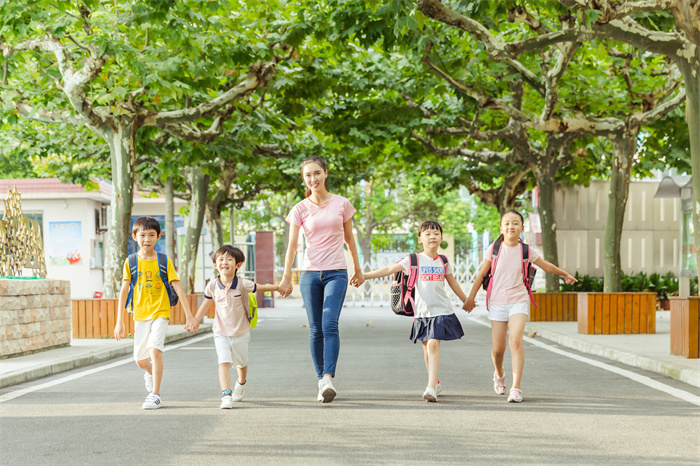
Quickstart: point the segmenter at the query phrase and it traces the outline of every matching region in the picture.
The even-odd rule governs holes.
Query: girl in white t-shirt
[[[492,272],[490,297],[487,302],[488,315],[492,328],[492,358],[495,369],[493,377],[494,389],[497,394],[502,395],[506,393],[505,376],[503,362],[507,339],[512,359],[513,384],[508,397],[508,402],[522,402],[522,394],[520,386],[524,365],[523,333],[525,325],[529,317],[530,307],[529,293],[523,278],[523,257],[522,246],[519,239],[524,230],[524,220],[522,215],[513,209],[502,214],[500,228],[501,234],[495,242],[502,242],[498,250],[495,270]],[[475,298],[485,276],[491,268],[494,243],[488,249],[485,260],[474,282],[469,297],[463,307],[467,312],[475,308]],[[535,249],[530,246],[528,260],[546,272],[561,275],[568,284],[576,282],[575,278],[563,270],[544,260]]]
[[[325,162],[321,157],[310,157],[301,164],[301,172],[306,188],[306,199],[295,205],[285,220],[290,224],[289,242],[285,259],[285,269],[279,288],[280,296],[287,297],[292,291],[291,272],[297,249],[299,231],[302,227],[308,244],[299,285],[309,321],[310,349],[318,380],[318,401],[326,403],[331,402],[337,394],[333,381],[340,348],[338,322],[349,282],[358,285],[364,282],[352,228],[352,217],[356,210],[346,198],[328,192],[326,179],[328,174]],[[344,253],[344,242],[347,246],[353,262],[353,275],[348,279],[347,265]]]
[[[417,254],[419,274],[415,289],[415,313],[410,338],[414,343],[419,340],[422,342],[425,363],[428,374],[428,385],[423,394],[423,399],[434,403],[442,389],[438,379],[440,341],[460,339],[464,334],[460,323],[454,312],[446,291],[445,280],[455,294],[464,302],[468,299],[453,276],[453,270],[450,263],[445,264],[437,251],[442,239],[442,228],[437,222],[429,221],[421,224],[418,241],[423,247],[423,252]],[[410,257],[408,256],[396,264],[378,269],[365,274],[364,279],[378,278],[390,275],[400,271],[410,272]]]

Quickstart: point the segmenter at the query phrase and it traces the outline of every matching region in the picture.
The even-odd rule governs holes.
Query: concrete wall
[[[62,280],[39,279],[35,280],[0,280],[0,358],[4,358],[69,345],[71,340],[71,329],[72,308],[70,296],[70,282]]]
[[[631,183],[621,240],[621,263],[625,273],[644,272],[648,274],[656,272],[664,274],[671,271],[678,276],[680,256],[680,203],[678,199],[655,199],[654,195],[658,187],[658,181],[636,181]],[[571,273],[577,272],[602,277],[604,264],[604,236],[608,206],[609,181],[593,181],[589,187],[560,187],[555,194],[555,213],[560,266]]]

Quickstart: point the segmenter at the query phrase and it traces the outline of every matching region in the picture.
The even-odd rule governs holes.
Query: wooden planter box
[[[656,321],[656,294],[647,292],[613,293],[595,292],[597,293],[578,293],[578,332],[584,334],[654,334]]]
[[[81,299],[72,301],[72,338],[112,338],[114,334],[114,327],[116,322],[118,299]],[[184,325],[186,321],[182,307],[180,302],[171,309],[170,325]],[[123,309],[123,319],[127,336],[134,334],[134,321],[127,311]],[[193,314],[197,312],[199,295],[187,295],[188,303]],[[209,314],[213,313],[213,305],[209,312]]]
[[[577,314],[578,302],[577,297],[578,293],[572,292],[541,293],[532,293],[537,307],[530,303],[530,321],[577,321]]]
[[[696,297],[683,298],[673,297],[670,300],[671,321],[670,319],[670,336],[671,354],[688,358],[700,358],[700,340],[699,336],[700,330],[700,298]]]

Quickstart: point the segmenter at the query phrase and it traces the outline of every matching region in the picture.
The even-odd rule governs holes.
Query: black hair
[[[419,237],[422,232],[426,230],[435,229],[440,231],[441,235],[443,234],[443,230],[441,226],[438,222],[434,221],[426,221],[420,226],[419,231]]]
[[[303,179],[303,170],[306,165],[313,163],[318,164],[322,168],[324,172],[327,172],[327,167],[326,163],[324,159],[318,156],[311,156],[304,160],[301,165],[300,170]],[[311,193],[310,189],[307,186],[305,192],[305,197],[310,197]],[[327,191],[329,190],[327,177],[324,181],[324,186]]]
[[[135,221],[132,230],[132,234],[136,236],[140,231],[155,230],[158,236],[161,234],[161,229],[160,225],[158,221],[152,217],[141,217]]]
[[[511,213],[515,214],[519,216],[521,220],[521,222],[524,226],[524,219],[523,215],[519,212],[513,209],[512,209],[505,211],[501,216],[501,222],[505,215]],[[500,234],[496,241],[503,241],[504,239],[504,235]]]
[[[229,244],[225,244],[218,249],[214,255],[213,259],[215,263],[219,256],[227,254],[234,258],[236,263],[243,263],[245,260],[245,255],[240,249]]]

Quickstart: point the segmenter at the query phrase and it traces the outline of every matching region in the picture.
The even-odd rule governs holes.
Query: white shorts
[[[151,348],[164,351],[165,339],[166,334],[169,323],[169,319],[165,318],[156,318],[158,319],[143,321],[134,321],[134,359],[137,361],[148,359],[150,355],[149,349]]]
[[[525,314],[529,320],[530,312],[530,301],[524,301],[519,303],[498,305],[499,304],[492,304],[489,306],[488,317],[490,321],[502,321],[507,322],[512,315],[517,314]]]
[[[251,339],[250,330],[244,334],[232,337],[225,336],[214,333],[214,341],[218,359],[218,364],[231,364],[237,368],[242,368],[248,366],[248,346]]]

